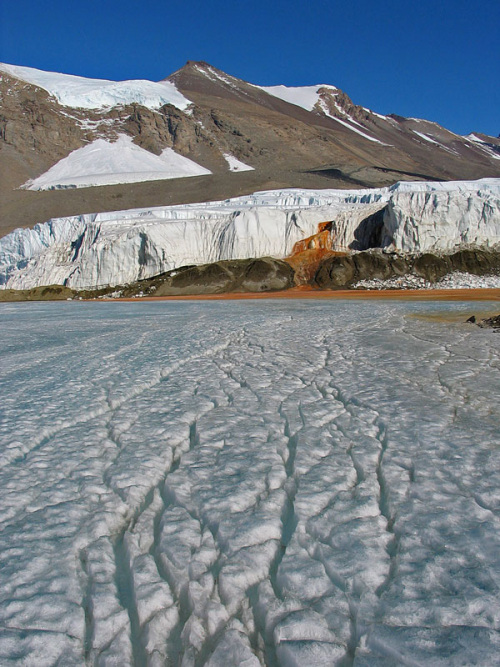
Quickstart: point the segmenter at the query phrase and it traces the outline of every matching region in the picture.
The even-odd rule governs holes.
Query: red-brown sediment
[[[429,301],[500,301],[500,288],[484,288],[474,289],[468,288],[456,289],[376,290],[357,290],[353,289],[325,290],[316,289],[306,285],[301,285],[287,290],[270,292],[246,293],[227,293],[177,296],[147,297],[116,299],[117,302],[166,301],[177,301],[244,300],[276,299],[353,300],[365,299],[370,300],[406,300]],[[107,298],[106,303],[112,300]]]

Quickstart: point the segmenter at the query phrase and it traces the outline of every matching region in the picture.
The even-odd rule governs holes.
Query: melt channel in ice
[[[73,667],[82,664],[252,666],[385,665],[492,665],[498,663],[500,604],[500,451],[498,438],[500,379],[499,335],[463,322],[479,305],[453,304],[270,301],[201,303],[92,303],[0,304],[2,391],[0,490],[0,664]]]

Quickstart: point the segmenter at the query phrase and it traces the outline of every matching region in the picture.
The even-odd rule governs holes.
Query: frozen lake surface
[[[0,597],[0,665],[62,665],[296,666],[500,665],[500,334],[470,325],[413,316],[417,313],[463,311],[464,317],[495,304],[421,304],[398,302],[227,301],[215,302],[1,304]]]

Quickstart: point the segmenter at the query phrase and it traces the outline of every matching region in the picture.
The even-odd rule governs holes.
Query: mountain
[[[190,62],[161,82],[95,80],[10,65],[0,65],[2,110],[0,116],[0,236],[19,226],[32,226],[49,218],[107,211],[224,199],[261,190],[294,187],[313,189],[387,186],[398,180],[437,180],[474,179],[500,176],[500,140],[477,132],[461,137],[430,121],[376,113],[353,103],[345,93],[330,84],[292,88],[282,86],[262,87],[239,80],[203,62]]]

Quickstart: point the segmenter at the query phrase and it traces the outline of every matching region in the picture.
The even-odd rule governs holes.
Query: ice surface
[[[478,310],[478,304],[268,301],[201,303],[38,303],[1,305],[2,412],[0,426],[0,664],[5,665],[286,665],[493,665],[498,663],[500,614],[499,436],[500,337],[493,332],[446,319],[449,311],[460,311],[462,321]]]
[[[31,190],[45,190],[95,186],[189,177],[210,174],[209,170],[169,148],[165,148],[158,156],[134,144],[132,137],[120,134],[115,142],[98,139],[87,145],[72,152],[36,179],[28,181],[24,187]]]
[[[335,249],[343,250],[363,238],[363,221],[384,207],[383,245],[410,252],[451,251],[468,244],[494,246],[500,241],[500,179],[483,179],[476,181],[442,182],[400,182],[388,188],[352,190],[312,190],[290,189],[259,192],[223,201],[112,212],[53,219],[32,229],[18,229],[0,240],[0,288],[24,289],[49,284],[64,284],[77,288],[124,284],[155,275],[185,265],[266,256],[282,258],[290,254],[295,243],[316,233],[320,222],[332,221],[332,242]]]
[[[0,63],[0,71],[44,89],[50,94],[54,96],[61,105],[75,108],[92,109],[100,109],[136,103],[151,109],[157,109],[167,104],[171,104],[183,111],[192,103],[180,93],[173,83],[167,81],[155,82],[144,80],[133,80],[117,82],[106,80],[92,79],[71,75],[44,71],[32,68]]]

